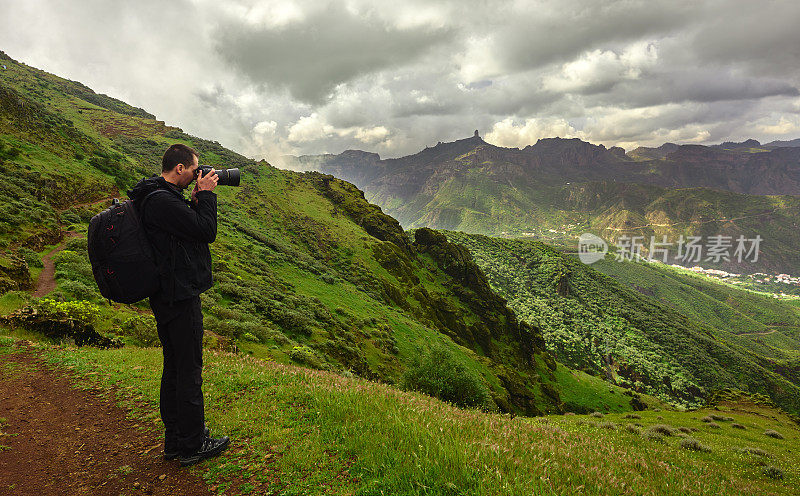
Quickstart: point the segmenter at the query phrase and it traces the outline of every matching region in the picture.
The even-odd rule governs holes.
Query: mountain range
[[[626,154],[622,148],[595,145],[576,139],[546,138],[522,149],[498,147],[485,142],[476,131],[472,137],[427,148],[413,155],[394,159],[381,159],[377,154],[353,150],[334,155],[283,157],[286,167],[318,170],[344,178],[365,191],[366,198],[397,219],[405,228],[427,227],[490,235],[516,236],[529,235],[545,241],[575,246],[579,233],[592,232],[614,243],[622,236],[639,236],[677,242],[681,236],[727,236],[765,239],[757,263],[715,260],[707,265],[739,272],[798,272],[800,257],[795,248],[800,242],[800,147],[770,144],[763,147],[754,140],[713,146],[665,144],[657,148],[638,148]]]

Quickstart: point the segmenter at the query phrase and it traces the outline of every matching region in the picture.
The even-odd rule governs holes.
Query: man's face
[[[193,162],[188,167],[184,165],[183,169],[179,175],[180,180],[179,185],[183,188],[187,187],[191,182],[195,180],[199,172],[199,164],[197,156],[193,156]]]

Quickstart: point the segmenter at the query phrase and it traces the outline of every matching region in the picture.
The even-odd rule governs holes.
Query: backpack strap
[[[144,207],[148,199],[157,193],[163,191],[169,193],[167,189],[160,188],[146,194],[142,199],[137,202],[138,203],[137,208],[138,206],[139,215],[142,221],[142,224],[144,224]]]
[[[175,287],[174,275],[175,271],[175,249],[176,239],[174,235],[170,234],[171,278],[172,283],[170,299],[170,306],[173,306]],[[142,226],[142,231],[147,238],[147,233],[144,227],[144,214],[145,212],[144,207],[147,200],[157,193],[162,192],[170,193],[169,189],[159,188],[148,193],[140,200],[139,209],[139,214]]]

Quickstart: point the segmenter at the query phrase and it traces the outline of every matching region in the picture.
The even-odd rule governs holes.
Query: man
[[[161,175],[142,179],[128,193],[139,211],[142,223],[154,250],[159,269],[160,290],[149,299],[163,349],[164,362],[160,390],[160,411],[165,430],[164,458],[169,460],[180,457],[181,466],[187,466],[217,455],[227,448],[230,441],[228,437],[211,438],[205,426],[202,387],[202,353],[203,319],[199,295],[212,286],[210,243],[215,240],[217,229],[216,195],[213,191],[219,179],[213,171],[203,176],[199,176],[198,153],[184,144],[173,144],[163,154]],[[190,202],[184,198],[184,189],[196,179]]]

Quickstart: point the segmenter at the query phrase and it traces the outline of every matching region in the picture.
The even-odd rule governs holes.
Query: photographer
[[[201,175],[196,151],[184,144],[173,144],[163,154],[161,175],[142,179],[128,193],[139,211],[143,226],[154,251],[159,268],[160,290],[149,300],[156,320],[159,338],[163,347],[164,360],[160,391],[160,411],[165,430],[164,458],[169,460],[179,457],[183,467],[219,454],[229,446],[229,437],[211,438],[205,426],[202,387],[202,353],[203,321],[200,294],[212,286],[211,259],[209,244],[215,240],[217,231],[217,210],[215,188],[220,180],[214,170]],[[184,198],[184,189],[196,179],[190,202]]]

